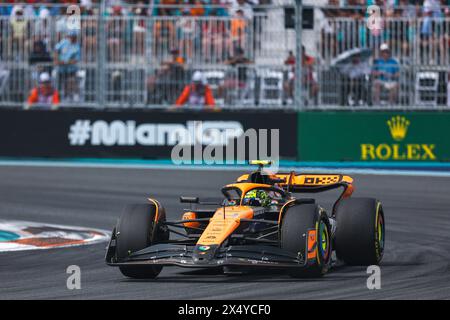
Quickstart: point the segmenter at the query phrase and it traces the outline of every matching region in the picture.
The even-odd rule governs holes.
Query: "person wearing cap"
[[[399,64],[392,56],[388,45],[385,43],[380,46],[380,58],[374,60],[374,64],[372,70],[372,74],[374,78],[374,104],[378,105],[380,102],[381,89],[386,89],[389,93],[389,103],[393,105],[396,101],[398,91],[399,83],[399,73],[400,69]]]
[[[199,71],[195,71],[192,78],[192,83],[185,86],[181,94],[177,99],[175,104],[179,107],[188,103],[189,106],[198,107],[207,107],[212,108],[216,105],[213,96],[212,91],[204,79],[203,74]]]
[[[57,108],[60,102],[59,94],[57,90],[52,86],[51,79],[49,73],[45,72],[40,74],[39,78],[39,82],[38,86],[32,89],[27,101],[25,108],[29,109],[32,104],[48,105],[54,109]]]
[[[81,59],[81,48],[78,42],[78,31],[75,29],[69,29],[66,38],[61,40],[55,47],[54,59],[54,63],[57,67],[58,79],[64,91],[64,98],[78,100],[78,94],[76,76],[78,69],[78,64]]]

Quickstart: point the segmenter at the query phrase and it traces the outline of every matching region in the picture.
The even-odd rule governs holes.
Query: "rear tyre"
[[[384,212],[380,201],[372,198],[351,198],[342,200],[336,207],[336,221],[337,225],[335,237],[335,244],[337,256],[347,264],[361,266],[378,265],[383,257],[385,235]]]
[[[157,207],[152,204],[135,204],[126,206],[122,215],[116,227],[116,258],[119,262],[127,257],[134,252],[138,251],[158,242],[168,239],[168,232],[158,226],[155,226],[155,217],[158,210],[158,222],[165,221],[165,213],[163,207]],[[120,266],[119,269],[124,276],[140,279],[147,279],[155,278],[162,271],[162,266]]]
[[[283,217],[281,229],[281,246],[282,248],[295,254],[304,259],[306,262],[305,266],[297,268],[293,268],[288,271],[291,276],[296,278],[315,277],[321,277],[328,271],[331,259],[331,237],[330,226],[328,218],[324,210],[315,204],[302,204],[290,207]]]

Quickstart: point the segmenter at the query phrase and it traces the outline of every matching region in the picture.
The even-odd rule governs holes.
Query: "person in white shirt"
[[[24,8],[20,5],[15,5],[11,13],[10,17],[11,35],[9,39],[8,52],[11,58],[19,59],[23,58],[25,52],[24,52],[28,36],[29,26],[29,22],[25,15]]]
[[[438,0],[425,0],[423,4],[423,12],[432,12],[432,17],[434,18],[438,18],[442,17],[442,13],[440,1]]]

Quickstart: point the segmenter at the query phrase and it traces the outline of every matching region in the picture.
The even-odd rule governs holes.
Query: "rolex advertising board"
[[[304,112],[298,114],[298,160],[303,161],[355,161],[368,162],[372,161],[391,162],[429,162],[450,161],[450,113],[440,112],[344,112]]]

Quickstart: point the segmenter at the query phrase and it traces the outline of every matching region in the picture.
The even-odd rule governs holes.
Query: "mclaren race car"
[[[202,200],[197,197],[181,197],[180,202],[190,204],[179,221],[167,221],[164,207],[156,199],[148,199],[150,203],[127,206],[113,231],[106,255],[106,264],[119,267],[123,275],[133,278],[156,278],[164,266],[172,266],[206,268],[210,267],[235,270],[252,268],[283,269],[292,277],[319,277],[327,273],[332,265],[339,262],[351,265],[378,265],[383,257],[385,232],[383,208],[379,200],[371,198],[350,198],[354,189],[351,177],[338,174],[325,174],[287,173],[269,174],[263,167],[268,161],[250,161],[259,168],[251,173],[240,176],[237,181],[222,188],[223,198],[216,201]],[[312,194],[338,188],[343,189],[329,213],[311,197],[295,197],[300,194]]]

